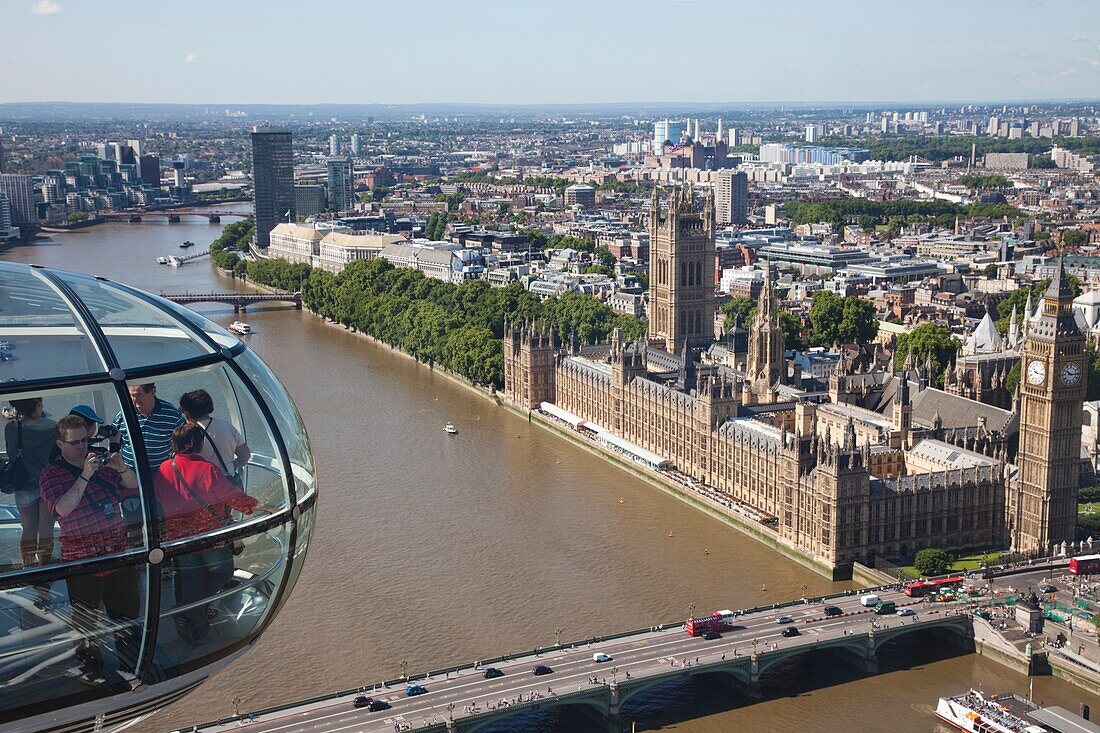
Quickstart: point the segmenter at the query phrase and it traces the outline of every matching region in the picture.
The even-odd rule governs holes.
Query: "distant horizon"
[[[846,103],[850,105],[926,105],[948,100],[1093,99],[1100,82],[1100,3],[1089,0],[1005,0],[998,4],[936,0],[905,4],[850,0],[840,7],[817,0],[788,0],[776,3],[729,3],[718,0],[560,0],[551,4],[508,3],[495,0],[385,2],[268,0],[197,0],[187,5],[116,0],[109,4],[71,0],[11,0],[6,8],[1,101],[96,103],[101,95],[141,100],[135,104],[223,104],[200,100],[240,98],[235,104],[326,104],[322,100],[369,97],[386,101],[373,104],[588,105],[609,99],[671,98],[670,105],[696,105],[699,99],[738,99],[742,105]],[[95,68],[95,83],[79,71]]]

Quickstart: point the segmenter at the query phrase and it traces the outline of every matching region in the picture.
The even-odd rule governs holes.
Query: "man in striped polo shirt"
[[[184,420],[178,409],[168,402],[156,397],[156,387],[153,382],[139,385],[130,385],[129,391],[137,413],[138,423],[144,443],[151,472],[155,476],[161,463],[172,457],[172,445],[171,436],[174,429],[184,424]],[[137,468],[133,446],[121,410],[112,423],[120,431],[122,439],[122,454],[125,464],[136,472]]]

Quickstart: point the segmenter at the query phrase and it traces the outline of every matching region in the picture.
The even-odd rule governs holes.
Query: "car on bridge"
[[[540,664],[534,667],[533,672],[534,676],[541,676],[553,673],[553,669],[546,665]]]
[[[880,601],[875,607],[873,612],[877,615],[894,615],[897,609],[894,601]]]
[[[1056,593],[1059,589],[1055,585],[1048,583],[1043,583],[1038,586],[1038,590],[1042,593]]]
[[[782,636],[787,637],[794,637],[800,635],[798,628],[793,626],[789,626],[782,631]]]
[[[406,687],[406,695],[410,697],[428,693],[428,689],[421,685],[417,684],[411,684]]]
[[[369,711],[372,712],[382,711],[390,709],[391,705],[387,701],[380,699],[373,699],[369,705]]]
[[[833,617],[843,615],[843,611],[839,606],[829,605],[824,607],[824,613],[826,617]]]
[[[498,678],[504,676],[504,672],[498,668],[493,667],[489,667],[484,670],[483,676],[485,679],[489,679]]]
[[[353,707],[358,708],[369,707],[373,700],[372,698],[365,696],[360,695],[355,698],[353,702]]]
[[[876,594],[867,594],[860,597],[860,604],[865,607],[872,608],[878,605],[882,601]]]
[[[716,631],[708,631],[703,634],[702,638],[706,640],[716,640],[722,638],[722,634]]]
[[[612,656],[602,652],[598,652],[593,654],[592,658],[594,662],[598,663],[602,663],[612,661]]]
[[[916,612],[910,608],[901,608],[896,611],[896,616],[902,617],[915,616]]]
[[[776,623],[781,624],[789,624],[794,622],[794,620],[791,616],[787,615],[782,615],[776,618]]]

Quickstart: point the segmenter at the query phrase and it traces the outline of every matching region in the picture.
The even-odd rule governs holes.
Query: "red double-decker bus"
[[[1070,558],[1069,563],[1070,572],[1075,575],[1087,575],[1100,574],[1100,554],[1094,554],[1092,555],[1074,557]]]
[[[929,580],[922,580],[910,581],[904,584],[903,589],[904,594],[911,597],[921,597],[935,594],[942,590],[955,587],[964,581],[964,576],[951,576],[951,577]]]

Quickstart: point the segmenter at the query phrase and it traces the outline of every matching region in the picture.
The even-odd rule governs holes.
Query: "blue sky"
[[[39,101],[222,103],[421,103],[767,102],[782,101],[920,102],[1100,98],[1100,0],[781,0],[741,2],[714,0],[361,0],[357,2],[330,0],[0,0],[0,102]]]

